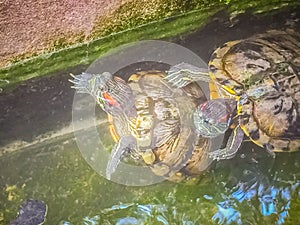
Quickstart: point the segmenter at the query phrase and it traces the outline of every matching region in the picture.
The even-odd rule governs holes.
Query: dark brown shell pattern
[[[150,150],[154,153],[155,159],[150,166],[153,172],[157,175],[166,177],[170,180],[175,181],[181,181],[184,179],[189,178],[202,173],[203,168],[205,169],[212,161],[208,156],[211,140],[207,138],[199,137],[195,134],[191,119],[193,110],[199,104],[207,100],[199,85],[194,82],[181,89],[177,89],[169,85],[164,79],[165,73],[161,71],[142,71],[131,75],[128,82],[135,96],[135,104],[137,111],[137,116],[131,119],[129,126],[132,134],[137,138],[138,145],[141,151]],[[115,118],[112,119],[117,133],[120,133]]]
[[[286,151],[296,151],[300,150],[300,57],[300,35],[292,30],[284,31],[272,30],[265,33],[254,36],[248,39],[237,41],[228,42],[214,52],[209,63],[210,72],[212,78],[217,85],[221,86],[225,97],[237,98],[238,104],[239,123],[247,136],[254,142],[263,147],[267,147],[275,152]],[[246,100],[241,96],[247,96]]]

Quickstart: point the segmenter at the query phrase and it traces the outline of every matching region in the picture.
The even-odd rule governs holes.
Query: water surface
[[[242,149],[234,159],[216,163],[211,170],[197,179],[178,184],[166,181],[154,185],[142,187],[132,187],[120,185],[107,180],[100,176],[86,163],[77,147],[73,134],[69,133],[56,138],[38,142],[31,146],[0,156],[0,224],[7,224],[16,217],[19,207],[23,200],[30,198],[40,199],[48,204],[48,212],[46,225],[61,224],[116,224],[120,225],[131,224],[234,224],[299,224],[300,196],[300,153],[289,153],[277,154],[275,160],[263,150],[248,142],[243,145]],[[71,123],[71,111],[74,92],[69,87],[68,72],[81,73],[86,67],[77,67],[45,78],[28,81],[9,94],[0,94],[1,110],[0,142],[1,147],[17,139],[30,144],[38,136],[50,131],[63,128]],[[221,15],[204,28],[186,36],[174,38],[174,42],[178,43],[190,49],[207,61],[213,50],[227,41],[246,37],[270,29],[283,29],[291,24],[299,29],[299,16],[296,10],[263,17],[245,15],[231,20]],[[102,126],[102,130],[107,133],[107,126]]]

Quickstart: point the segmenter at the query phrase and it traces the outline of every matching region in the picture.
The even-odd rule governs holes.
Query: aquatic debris
[[[139,225],[141,221],[137,219],[134,217],[128,217],[130,216],[123,218],[119,219],[117,223],[115,224],[118,225]]]
[[[20,208],[17,219],[11,221],[9,225],[39,225],[44,224],[47,213],[47,205],[42,201],[38,200],[28,199],[23,202]]]
[[[100,218],[100,217],[101,216],[97,215],[91,218],[87,216],[83,218],[85,219],[83,219],[84,221],[84,225],[97,225],[99,224],[98,221]]]
[[[121,203],[118,205],[113,205],[112,207],[104,209],[101,211],[102,213],[107,214],[107,213],[112,211],[126,209],[135,205],[137,204],[133,203]]]
[[[212,220],[217,220],[218,222],[218,224],[228,225],[232,223],[233,222],[240,225],[242,224],[240,211],[239,212],[232,207],[232,202],[229,200],[226,201],[218,203],[217,208],[218,206],[218,211],[212,218]]]
[[[203,197],[208,200],[212,200],[213,198],[213,197],[205,194]]]

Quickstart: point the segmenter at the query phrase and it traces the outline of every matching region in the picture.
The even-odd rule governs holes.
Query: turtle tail
[[[70,74],[70,76],[74,79],[69,79],[69,81],[74,85],[70,87],[75,89],[80,93],[91,93],[91,91],[92,89],[90,80],[95,77],[93,74],[85,73],[81,73],[83,74],[76,75]]]

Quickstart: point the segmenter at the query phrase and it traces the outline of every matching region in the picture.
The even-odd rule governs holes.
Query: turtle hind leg
[[[244,133],[240,126],[237,126],[233,131],[229,137],[227,142],[225,148],[220,149],[213,151],[209,153],[209,157],[213,158],[215,160],[230,159],[234,157],[236,153],[239,149],[244,138]]]
[[[120,162],[121,159],[125,152],[131,149],[135,149],[137,145],[136,138],[131,135],[127,135],[120,138],[119,141],[114,147],[110,155],[109,161],[108,161],[106,169],[106,175],[107,179],[111,180],[111,176],[115,171]]]
[[[181,63],[171,67],[167,73],[165,80],[172,85],[178,88],[181,88],[195,81],[198,81],[211,82],[211,80],[209,76],[208,71],[206,68],[199,68],[195,66],[182,62],[184,63]]]

